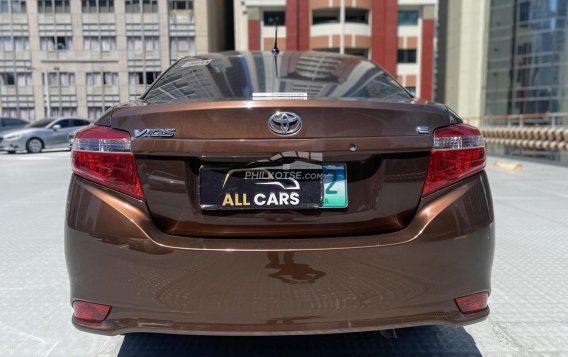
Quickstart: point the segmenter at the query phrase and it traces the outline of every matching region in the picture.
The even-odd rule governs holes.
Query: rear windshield
[[[153,103],[174,102],[185,101],[295,99],[357,99],[402,102],[412,101],[412,96],[388,74],[382,69],[371,62],[359,57],[320,52],[283,52],[277,56],[260,52],[215,54],[208,57],[187,57],[177,62],[149,88],[143,97],[144,102]]]
[[[29,128],[42,128],[47,126],[55,120],[53,119],[44,119],[32,123],[26,126]]]

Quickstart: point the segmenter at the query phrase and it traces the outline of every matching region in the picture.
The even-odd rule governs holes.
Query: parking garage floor
[[[385,339],[378,332],[334,335],[277,337],[217,337],[138,334],[115,337],[92,335],[75,330],[70,323],[71,309],[68,300],[68,284],[63,251],[63,222],[68,181],[71,176],[68,152],[50,152],[33,155],[8,155],[0,152],[0,319],[0,356],[103,356],[184,355],[207,356],[230,355],[253,356],[278,355],[311,356],[319,354],[329,356],[360,355],[500,355],[518,356],[525,355],[568,355],[568,168],[551,165],[494,158],[489,159],[487,168],[495,204],[497,241],[493,275],[493,291],[490,301],[492,312],[488,320],[465,328],[423,327],[397,330],[398,339]],[[520,163],[522,168],[517,167],[510,163]]]

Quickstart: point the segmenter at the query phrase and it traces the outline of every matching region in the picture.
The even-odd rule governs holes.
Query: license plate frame
[[[199,204],[202,210],[291,210],[345,208],[348,206],[346,166],[344,163],[312,163],[295,161],[287,164],[246,166],[248,165],[202,165],[199,170],[198,182]]]

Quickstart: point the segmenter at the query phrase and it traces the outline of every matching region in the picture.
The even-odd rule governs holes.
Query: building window
[[[369,11],[365,9],[351,8],[346,8],[345,11],[345,22],[348,23],[361,23],[368,24],[369,20]]]
[[[196,51],[195,44],[195,39],[188,37],[170,37],[170,60],[176,60],[181,57],[189,55],[195,55]]]
[[[53,37],[51,36],[49,37],[40,37],[40,49],[44,51],[53,51],[68,50],[72,49],[72,37],[63,37],[57,36]]]
[[[87,110],[87,114],[89,119],[95,120],[98,119],[104,112],[106,110],[102,107],[88,107]]]
[[[333,23],[338,23],[340,18],[340,8],[329,8],[327,9],[323,9],[313,10],[312,15],[312,24],[314,25],[318,24]]]
[[[398,63],[416,63],[417,59],[417,53],[416,49],[398,49],[397,58]]]
[[[50,72],[47,77],[48,79],[47,83],[49,87],[59,87],[74,86],[75,84],[75,75],[74,73],[62,72]]]
[[[82,13],[114,13],[114,0],[82,0]]]
[[[157,13],[157,0],[126,0],[125,9],[126,13]]]
[[[344,50],[346,55],[347,54],[357,56],[362,56],[360,57],[368,58],[368,49],[360,48],[345,48]]]
[[[20,87],[32,86],[32,74],[30,73],[17,73],[16,76],[16,85]]]
[[[160,73],[161,72],[130,72],[129,75],[129,83],[131,86],[144,85],[149,85],[153,83],[158,77]]]
[[[412,26],[414,25],[418,25],[419,14],[419,10],[401,10],[399,11],[398,12],[398,25],[408,25]]]
[[[519,21],[521,22],[525,22],[530,20],[530,2],[523,2],[525,3],[521,3],[519,7]]]
[[[66,13],[70,13],[69,0],[38,0],[38,12],[41,14]]]
[[[147,36],[143,38],[136,36],[128,36],[127,39],[127,49],[133,51],[155,51],[160,49],[159,41],[159,36]]]
[[[0,14],[25,14],[26,12],[26,2],[23,0],[19,1],[9,0],[0,0]]]
[[[18,118],[23,119],[29,121],[34,120],[35,116],[35,109],[33,108],[20,107],[18,108],[2,108],[1,111],[2,115],[6,117]]]
[[[13,42],[11,37],[0,37],[0,51],[8,52],[15,51],[20,51],[29,50],[29,41],[27,37],[14,37]]]
[[[181,10],[189,10],[193,9],[193,0],[170,0],[169,3],[169,9],[170,11]]]
[[[175,49],[181,51],[193,51],[195,48],[195,43],[193,39],[189,37],[171,37],[170,40],[170,45],[172,49]]]
[[[320,52],[339,53],[340,51],[340,49],[338,48],[317,48],[312,50]]]
[[[46,108],[46,110],[52,118],[53,117],[76,117],[77,115],[77,108],[75,107],[62,106],[60,107],[50,107],[48,112]]]
[[[15,73],[5,72],[0,74],[0,86],[12,86],[16,85],[19,87],[26,87],[32,85],[32,80],[31,73]]]
[[[263,14],[263,20],[264,26],[284,26],[285,24],[285,11],[265,11]]]
[[[92,73],[86,73],[86,81],[88,86],[92,86],[111,85],[118,86],[118,73],[114,72],[94,72]]]
[[[93,36],[88,36],[84,38],[84,49],[94,51],[110,51],[116,49],[116,37],[110,36],[95,37]]]
[[[15,85],[15,77],[13,73],[0,73],[0,86],[11,86]]]

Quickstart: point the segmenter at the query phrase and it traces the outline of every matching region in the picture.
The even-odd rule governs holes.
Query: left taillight
[[[133,153],[131,149],[131,139],[128,133],[100,126],[93,126],[77,132],[72,145],[72,168],[74,173],[79,176],[131,196],[138,199],[144,199],[144,194],[140,182]]]
[[[483,170],[485,166],[485,143],[481,134],[477,128],[466,124],[457,124],[442,128],[434,131],[434,139],[426,181],[423,189],[422,196],[425,196],[442,188],[446,187]]]
[[[108,316],[111,310],[111,306],[94,303],[85,301],[78,300],[73,302],[72,306],[74,311],[74,316],[79,320],[83,322],[92,323],[99,323],[104,321]]]

